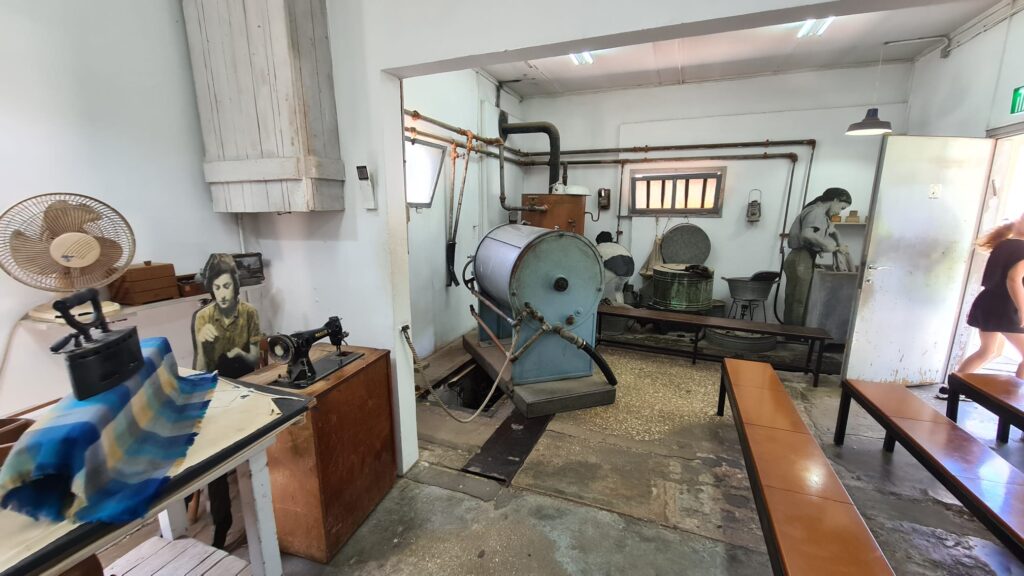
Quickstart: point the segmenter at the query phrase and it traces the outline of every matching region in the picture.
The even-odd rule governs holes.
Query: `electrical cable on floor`
[[[519,336],[518,327],[514,327],[512,339],[504,364],[500,368],[489,392],[475,412],[469,418],[461,418],[454,413],[433,390],[429,383],[424,386],[417,386],[422,389],[426,389],[427,393],[435,400],[449,417],[461,423],[470,423],[484,410],[497,389],[501,376],[508,367]],[[414,365],[414,384],[417,373],[425,376],[422,367],[422,362],[417,353],[411,339],[409,325],[404,325],[401,330],[404,339],[413,357]]]

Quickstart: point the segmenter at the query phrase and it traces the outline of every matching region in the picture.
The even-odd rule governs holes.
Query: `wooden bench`
[[[244,560],[190,538],[177,539],[172,541],[159,537],[153,537],[138,546],[111,564],[104,571],[104,576],[247,576],[251,574],[249,563]]]
[[[852,399],[857,401],[886,431],[884,449],[891,452],[897,441],[911,454],[1010,550],[1024,562],[1024,475],[977,439],[901,385],[844,379],[834,440],[837,445],[843,444]]]
[[[1024,382],[1012,375],[965,373],[952,373],[948,379],[949,391],[947,402],[946,416],[953,421],[957,421],[960,395],[969,398],[990,411],[998,417],[997,442],[1005,443],[1009,441],[1010,425],[1024,430]]]
[[[804,423],[770,364],[725,358],[723,366],[717,415],[724,415],[724,398],[728,397],[742,448],[747,471],[774,573],[796,575],[860,575],[893,574],[892,570],[822,450]]]
[[[640,321],[660,322],[682,326],[696,330],[692,352],[692,359],[695,364],[698,357],[698,344],[704,330],[709,328],[775,336],[797,339],[808,343],[808,349],[803,372],[813,372],[813,386],[817,387],[822,363],[825,342],[832,338],[826,330],[820,328],[766,323],[747,320],[698,315],[672,311],[632,308],[619,306],[601,305],[598,310],[598,338],[601,333],[601,320],[603,316],[624,318]],[[812,371],[811,364],[814,353],[817,344],[817,360]],[[642,346],[648,350],[667,351],[661,347]],[[621,345],[621,343],[604,341],[610,344]]]

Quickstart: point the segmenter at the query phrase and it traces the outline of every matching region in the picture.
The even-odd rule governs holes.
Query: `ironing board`
[[[279,390],[220,378],[198,435],[183,462],[170,473],[171,478],[158,501],[144,519],[123,525],[83,524],[67,521],[56,523],[35,520],[7,510],[0,510],[0,541],[6,543],[0,553],[0,576],[59,573],[126,535],[148,519],[160,515],[161,532],[168,540],[185,534],[184,496],[232,469],[238,469],[240,495],[250,553],[251,573],[257,576],[276,576],[282,573],[271,499],[266,450],[284,429],[301,420],[315,400]],[[181,369],[182,375],[192,371]]]

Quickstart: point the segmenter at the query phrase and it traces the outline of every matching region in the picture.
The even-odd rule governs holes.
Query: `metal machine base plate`
[[[315,373],[311,378],[292,378],[292,366],[272,384],[276,386],[300,389],[306,388],[365,355],[361,352],[343,352],[342,355],[332,354],[318,358],[312,362]]]
[[[558,380],[520,385],[515,387],[511,395],[515,407],[528,418],[593,407],[614,404],[617,390],[607,382],[596,366],[592,375],[588,377]],[[478,333],[474,331],[463,336],[463,347],[491,378],[495,378],[505,359],[501,351],[491,344],[480,344]],[[508,369],[499,381],[499,385],[505,393],[509,393]]]

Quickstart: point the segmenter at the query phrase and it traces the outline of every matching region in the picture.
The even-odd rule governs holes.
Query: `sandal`
[[[936,394],[935,393],[935,398],[942,400],[948,400],[949,388],[944,385],[940,386]],[[960,402],[972,402],[974,401],[961,393],[960,398]]]

